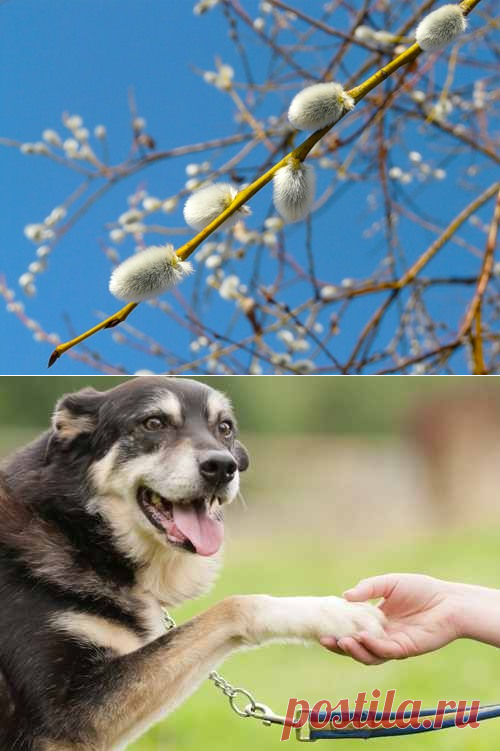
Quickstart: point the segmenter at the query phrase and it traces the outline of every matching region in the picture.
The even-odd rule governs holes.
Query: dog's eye
[[[230,421],[225,420],[227,421],[225,421],[220,422],[218,428],[219,432],[223,435],[223,437],[227,438],[231,436],[233,432],[233,426]]]
[[[165,427],[164,421],[159,417],[149,417],[143,421],[143,427],[147,430],[152,431],[156,431],[160,430]]]

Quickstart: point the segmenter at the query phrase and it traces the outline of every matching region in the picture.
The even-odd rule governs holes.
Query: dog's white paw
[[[339,597],[292,597],[276,598],[263,595],[256,595],[240,598],[241,603],[248,603],[248,618],[245,629],[245,640],[249,643],[260,643],[273,639],[317,641],[324,637],[335,637],[339,639],[346,636],[354,636],[364,630],[374,636],[383,636],[385,619],[381,610],[367,603],[351,603]]]
[[[323,598],[324,603],[322,607],[321,621],[318,625],[319,629],[318,637],[333,636],[338,639],[347,636],[353,636],[362,632],[368,632],[371,636],[382,637],[384,633],[385,616],[379,608],[367,603],[352,603],[337,597]]]

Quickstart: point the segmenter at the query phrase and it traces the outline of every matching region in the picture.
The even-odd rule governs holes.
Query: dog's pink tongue
[[[173,504],[173,519],[176,526],[182,533],[192,544],[199,555],[206,556],[212,555],[218,551],[222,544],[224,535],[224,527],[223,522],[208,516],[205,506],[195,506],[192,504]]]

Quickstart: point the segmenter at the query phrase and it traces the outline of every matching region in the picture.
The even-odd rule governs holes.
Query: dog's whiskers
[[[242,506],[245,511],[248,509],[248,505],[246,502],[241,490],[240,490],[237,495],[236,499],[240,502]]]

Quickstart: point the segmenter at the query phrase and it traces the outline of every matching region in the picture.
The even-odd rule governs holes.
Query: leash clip
[[[270,707],[260,702],[254,702],[246,705],[244,709],[246,715],[261,720],[265,726],[271,726],[272,724],[285,725],[286,719],[284,716],[276,715]]]

